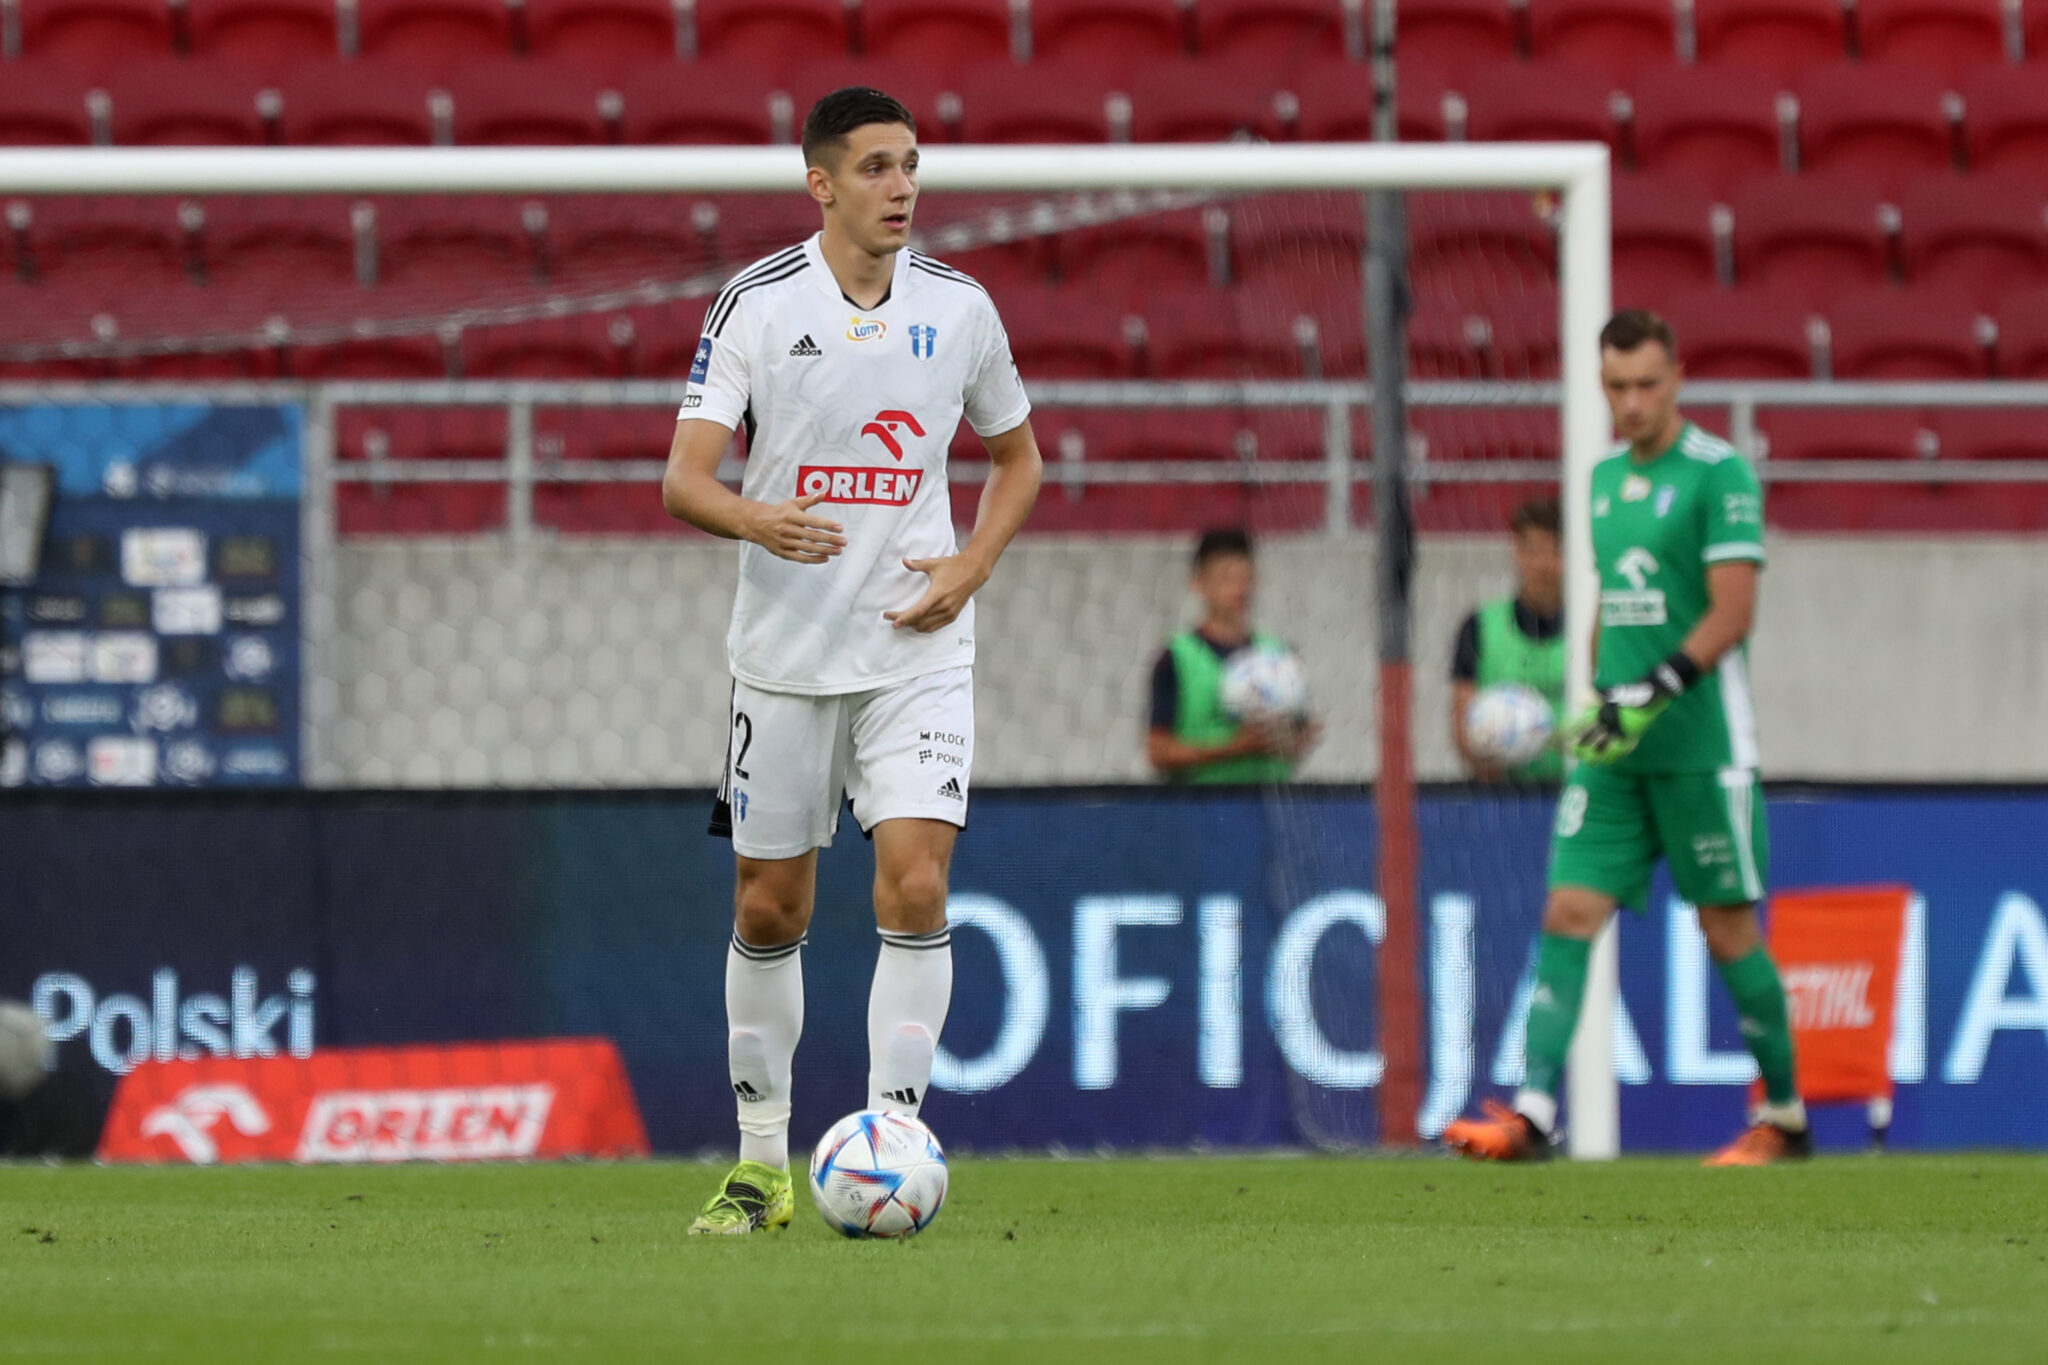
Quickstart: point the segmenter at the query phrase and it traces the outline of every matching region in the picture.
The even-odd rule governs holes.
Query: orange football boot
[[[1702,1164],[1708,1167],[1753,1167],[1809,1158],[1813,1154],[1810,1130],[1791,1131],[1767,1122],[1757,1122],[1721,1150],[1705,1159]]]
[[[1493,1099],[1482,1102],[1483,1119],[1457,1119],[1444,1129],[1441,1140],[1471,1159],[1510,1162],[1547,1160],[1551,1154],[1550,1141],[1527,1118]]]

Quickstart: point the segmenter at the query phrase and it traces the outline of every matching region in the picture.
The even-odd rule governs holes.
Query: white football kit
[[[963,413],[979,436],[995,436],[1022,424],[1030,410],[992,299],[968,276],[910,250],[898,252],[888,295],[875,309],[859,309],[845,298],[821,253],[821,235],[755,263],[728,282],[707,313],[680,419],[705,419],[748,431],[743,496],[772,504],[817,491],[826,495],[814,510],[843,524],[847,545],[821,566],[784,560],[749,542],[740,548],[740,578],[727,646],[734,687],[727,767],[714,832],[728,825],[738,853],[778,859],[830,844],[844,790],[864,830],[885,818],[924,817],[964,825],[973,728],[974,605],[935,633],[898,630],[882,614],[913,607],[930,582],[902,562],[957,553],[945,460]]]

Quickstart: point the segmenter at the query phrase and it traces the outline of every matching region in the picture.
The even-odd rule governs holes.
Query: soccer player
[[[953,983],[946,909],[949,857],[966,820],[973,741],[974,596],[1029,513],[1043,473],[1025,395],[992,299],[970,276],[907,248],[919,183],[915,120],[900,103],[875,89],[845,88],[822,98],[808,114],[802,135],[809,193],[822,212],[822,231],[739,272],[708,309],[663,483],[664,505],[673,516],[744,545],[727,650],[733,679],[727,755],[711,832],[731,837],[736,857],[735,924],[725,963],[730,1079],[738,1113],[740,1159],[690,1227],[693,1233],[742,1234],[789,1223],[794,1205],[788,1158],[792,1060],[803,1021],[801,952],[813,910],[817,850],[832,843],[844,792],[875,849],[874,910],[881,940],[868,1011],[868,1106],[916,1115],[926,1093]],[[993,461],[967,545],[956,546],[947,479],[947,451],[964,411]],[[745,426],[749,457],[737,495],[716,474],[733,429]]]
[[[1472,753],[1465,726],[1465,713],[1479,691],[1498,684],[1519,683],[1535,689],[1549,701],[1554,716],[1563,714],[1565,675],[1563,624],[1563,572],[1559,501],[1548,496],[1529,499],[1516,508],[1510,519],[1517,583],[1515,594],[1485,603],[1467,617],[1456,638],[1452,671],[1452,732],[1459,754],[1480,781],[1555,783],[1563,778],[1562,752],[1552,749],[1531,762],[1504,772]]]
[[[1760,939],[1756,910],[1767,872],[1767,844],[1746,653],[1764,559],[1762,496],[1753,468],[1733,447],[1687,421],[1677,408],[1682,375],[1673,330],[1653,313],[1631,309],[1614,317],[1601,332],[1602,381],[1622,445],[1594,469],[1589,514],[1601,591],[1595,650],[1596,704],[1566,730],[1580,763],[1562,793],[1554,829],[1547,901],[1526,1034],[1527,1077],[1510,1109],[1489,1100],[1482,1119],[1456,1121],[1445,1130],[1444,1141],[1478,1159],[1513,1160],[1547,1156],[1556,1124],[1558,1082],[1581,1005],[1592,941],[1619,904],[1642,910],[1655,860],[1666,859],[1679,892],[1696,907],[1709,952],[1736,1005],[1742,1036],[1761,1070],[1766,1096],[1750,1127],[1708,1165],[1761,1166],[1811,1153],[1806,1116],[1796,1089],[1787,1002],[1777,969]]]
[[[1169,782],[1216,783],[1284,782],[1290,778],[1295,762],[1313,746],[1320,729],[1314,722],[1299,728],[1240,723],[1226,714],[1222,702],[1223,671],[1238,651],[1255,645],[1280,650],[1286,648],[1278,638],[1253,630],[1249,617],[1256,576],[1251,541],[1243,529],[1225,528],[1205,532],[1196,544],[1191,585],[1204,606],[1202,622],[1172,637],[1157,657],[1152,674],[1147,756],[1154,769]]]

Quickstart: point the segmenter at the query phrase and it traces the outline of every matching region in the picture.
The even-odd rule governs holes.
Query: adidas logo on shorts
[[[959,801],[964,801],[964,795],[956,778],[949,777],[946,781],[938,790],[937,795]]]
[[[788,354],[793,357],[821,357],[823,353],[810,335],[806,334],[794,345],[790,349]]]

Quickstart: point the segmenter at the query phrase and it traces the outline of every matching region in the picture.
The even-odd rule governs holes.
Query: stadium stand
[[[1465,81],[1461,88],[1470,108],[1469,141],[1594,141],[1615,145],[1617,137],[1610,81],[1596,69],[1569,63],[1531,62],[1490,66]]]
[[[186,45],[193,57],[235,62],[268,78],[294,63],[336,57],[340,52],[335,5],[329,0],[183,0]]]
[[[1878,192],[1861,179],[1812,176],[1780,176],[1746,183],[1733,198],[1736,280],[1746,288],[1768,291],[1810,307],[1857,287],[1884,283],[1890,273],[1891,255],[1886,226],[1889,216]]]
[[[1710,68],[1749,69],[1786,83],[1804,69],[1844,59],[1848,55],[1847,18],[1850,8],[1839,0],[1693,0],[1698,62]]]
[[[355,0],[356,50],[360,55],[404,59],[443,75],[466,61],[506,56],[513,54],[512,9],[502,0]]]
[[[1091,65],[1108,62],[1122,72],[1153,61],[1168,60],[1185,54],[1192,48],[1192,10],[1174,0],[1039,0],[1030,7],[1032,61]]]
[[[280,101],[250,67],[231,62],[209,62],[204,66],[168,57],[122,65],[106,82],[112,143],[123,146],[258,146],[270,143]]]
[[[1973,3],[1969,0],[1856,0],[1855,9],[1860,59],[1873,63],[1904,62],[1927,69],[1948,80],[1970,65],[2001,60],[2006,56],[2005,6],[1994,3]]]
[[[1963,75],[1957,85],[1963,106],[1967,162],[1973,170],[2024,174],[2048,183],[2048,74],[2048,52],[2042,52],[2036,61],[2024,66],[2001,65],[1975,68]]]
[[[1672,298],[1663,308],[1678,333],[1688,375],[1697,379],[1765,379],[1802,380],[1814,377],[1808,310],[1769,289],[1697,292]]]
[[[36,62],[57,62],[96,76],[123,62],[173,55],[172,8],[163,0],[15,0],[21,56]]]
[[[1505,0],[1410,0],[1400,11],[1400,59],[1405,67],[1416,66],[1447,73],[1475,64],[1511,59],[1517,55],[1517,37],[1513,13]]]
[[[917,62],[932,70],[950,70],[967,61],[1022,55],[1014,49],[1015,29],[1008,0],[868,0],[860,6],[864,54],[868,56]]]
[[[432,97],[435,86],[431,77],[411,67],[364,60],[332,60],[291,66],[280,78],[279,136],[284,144],[308,146],[427,146],[446,140],[437,128]]]
[[[679,54],[677,8],[671,0],[524,0],[526,50],[533,56],[568,63],[611,77],[637,64],[664,60],[673,62]],[[703,5],[695,8],[701,24]]]
[[[1526,9],[1531,51],[1537,59],[1569,61],[1595,69],[1619,85],[1629,83],[1638,73],[1674,62],[1678,58],[1676,11],[1667,0],[1528,0]]]
[[[452,99],[453,139],[457,145],[591,145],[612,142],[622,100],[585,68],[567,63],[505,59],[464,63],[450,72],[440,86]]]
[[[6,79],[0,81],[0,146],[87,146],[95,141],[93,119],[87,99],[93,85],[85,76],[50,63],[13,62],[7,68]]]
[[[1807,172],[1852,176],[1883,191],[1895,192],[1907,177],[1954,167],[1958,143],[1953,127],[1957,105],[1937,75],[1912,65],[1844,64],[1814,69],[1801,76],[1797,86],[1800,120],[1801,168]]]
[[[1722,254],[1716,237],[1714,198],[1691,177],[1642,175],[1617,180],[1613,209],[1613,296],[1620,306],[1634,300],[1662,302],[1691,290],[1713,288],[1718,282],[1718,264]]]
[[[1828,308],[1834,376],[1846,380],[1968,380],[1990,378],[1991,344],[1995,336],[1988,318],[1968,302],[1947,291],[1926,289],[1900,290],[1887,288],[1838,298]]]
[[[1781,169],[1785,140],[1779,107],[1781,89],[1773,78],[1737,68],[1664,67],[1646,72],[1631,96],[1630,164],[1640,172],[1684,178],[1713,193],[1726,195],[1740,180]]]
[[[1319,61],[1361,57],[1363,50],[1353,50],[1360,40],[1347,31],[1344,0],[1205,0],[1194,7],[1198,47],[1203,55],[1234,63],[1259,79],[1297,70]],[[1403,24],[1411,22],[1404,12]]]
[[[735,65],[751,72],[777,71],[794,62],[845,58],[850,52],[848,17],[854,9],[840,0],[698,0],[688,11],[695,17],[690,52],[700,61]]]
[[[1979,308],[1988,308],[2009,294],[2048,283],[2048,185],[2037,179],[1982,173],[1969,177],[1966,193],[1959,193],[1954,177],[1938,176],[1910,184],[1900,199],[1904,277],[1918,288],[1944,291]]]

